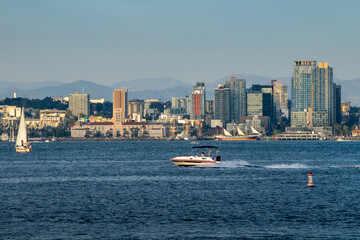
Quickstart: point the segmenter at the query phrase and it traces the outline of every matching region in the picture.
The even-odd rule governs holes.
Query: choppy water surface
[[[71,142],[33,143],[33,153],[16,155],[13,144],[0,143],[0,239],[106,239],[129,238],[141,239],[182,238],[255,238],[259,239],[308,238],[340,238],[351,239],[360,237],[360,142],[332,142],[328,141],[308,142],[259,142],[201,142],[207,145],[214,144],[220,147],[223,162],[215,167],[203,168],[178,168],[170,161],[171,157],[189,153],[192,146],[187,142]],[[312,189],[305,188],[309,170],[313,173],[316,187]]]

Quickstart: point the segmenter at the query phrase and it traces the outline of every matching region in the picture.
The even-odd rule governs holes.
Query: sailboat
[[[21,117],[18,131],[16,143],[15,148],[17,153],[18,152],[25,153],[30,152],[32,151],[32,147],[30,143],[28,142],[27,131],[26,127],[25,120],[24,108],[22,108],[21,115]]]
[[[238,136],[234,136],[229,133],[225,128],[224,131],[224,136],[217,136],[215,140],[224,141],[243,141],[254,140],[258,140],[261,135],[260,133],[253,128],[251,127],[252,132],[251,133],[247,135],[237,127],[237,130]]]

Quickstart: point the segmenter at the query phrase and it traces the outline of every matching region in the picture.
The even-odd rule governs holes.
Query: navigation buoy
[[[308,174],[308,182],[307,187],[315,187],[315,184],[313,182],[313,176],[311,172]]]

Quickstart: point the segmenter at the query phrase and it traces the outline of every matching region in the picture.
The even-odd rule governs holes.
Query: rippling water
[[[29,154],[16,154],[13,144],[0,143],[0,239],[107,239],[130,238],[140,239],[189,238],[247,238],[268,239],[339,238],[352,239],[360,237],[360,142],[333,142],[329,141],[299,142],[202,142],[207,145],[214,144],[220,147],[223,162],[213,167],[203,168],[178,168],[170,161],[171,157],[189,153],[192,146],[187,142],[71,142],[33,143],[33,152]],[[306,189],[308,171],[313,172],[316,188]]]

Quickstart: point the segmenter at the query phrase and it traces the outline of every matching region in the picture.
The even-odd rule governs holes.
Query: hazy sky
[[[171,77],[192,83],[198,81],[210,82],[235,73],[252,73],[272,77],[292,76],[293,60],[306,60],[327,61],[334,69],[335,76],[344,80],[360,77],[359,57],[360,53],[360,0],[339,1],[323,0],[251,0],[245,1],[215,0],[58,0],[0,0],[0,80],[15,81],[61,81],[68,82],[82,79],[105,84],[147,77]]]

